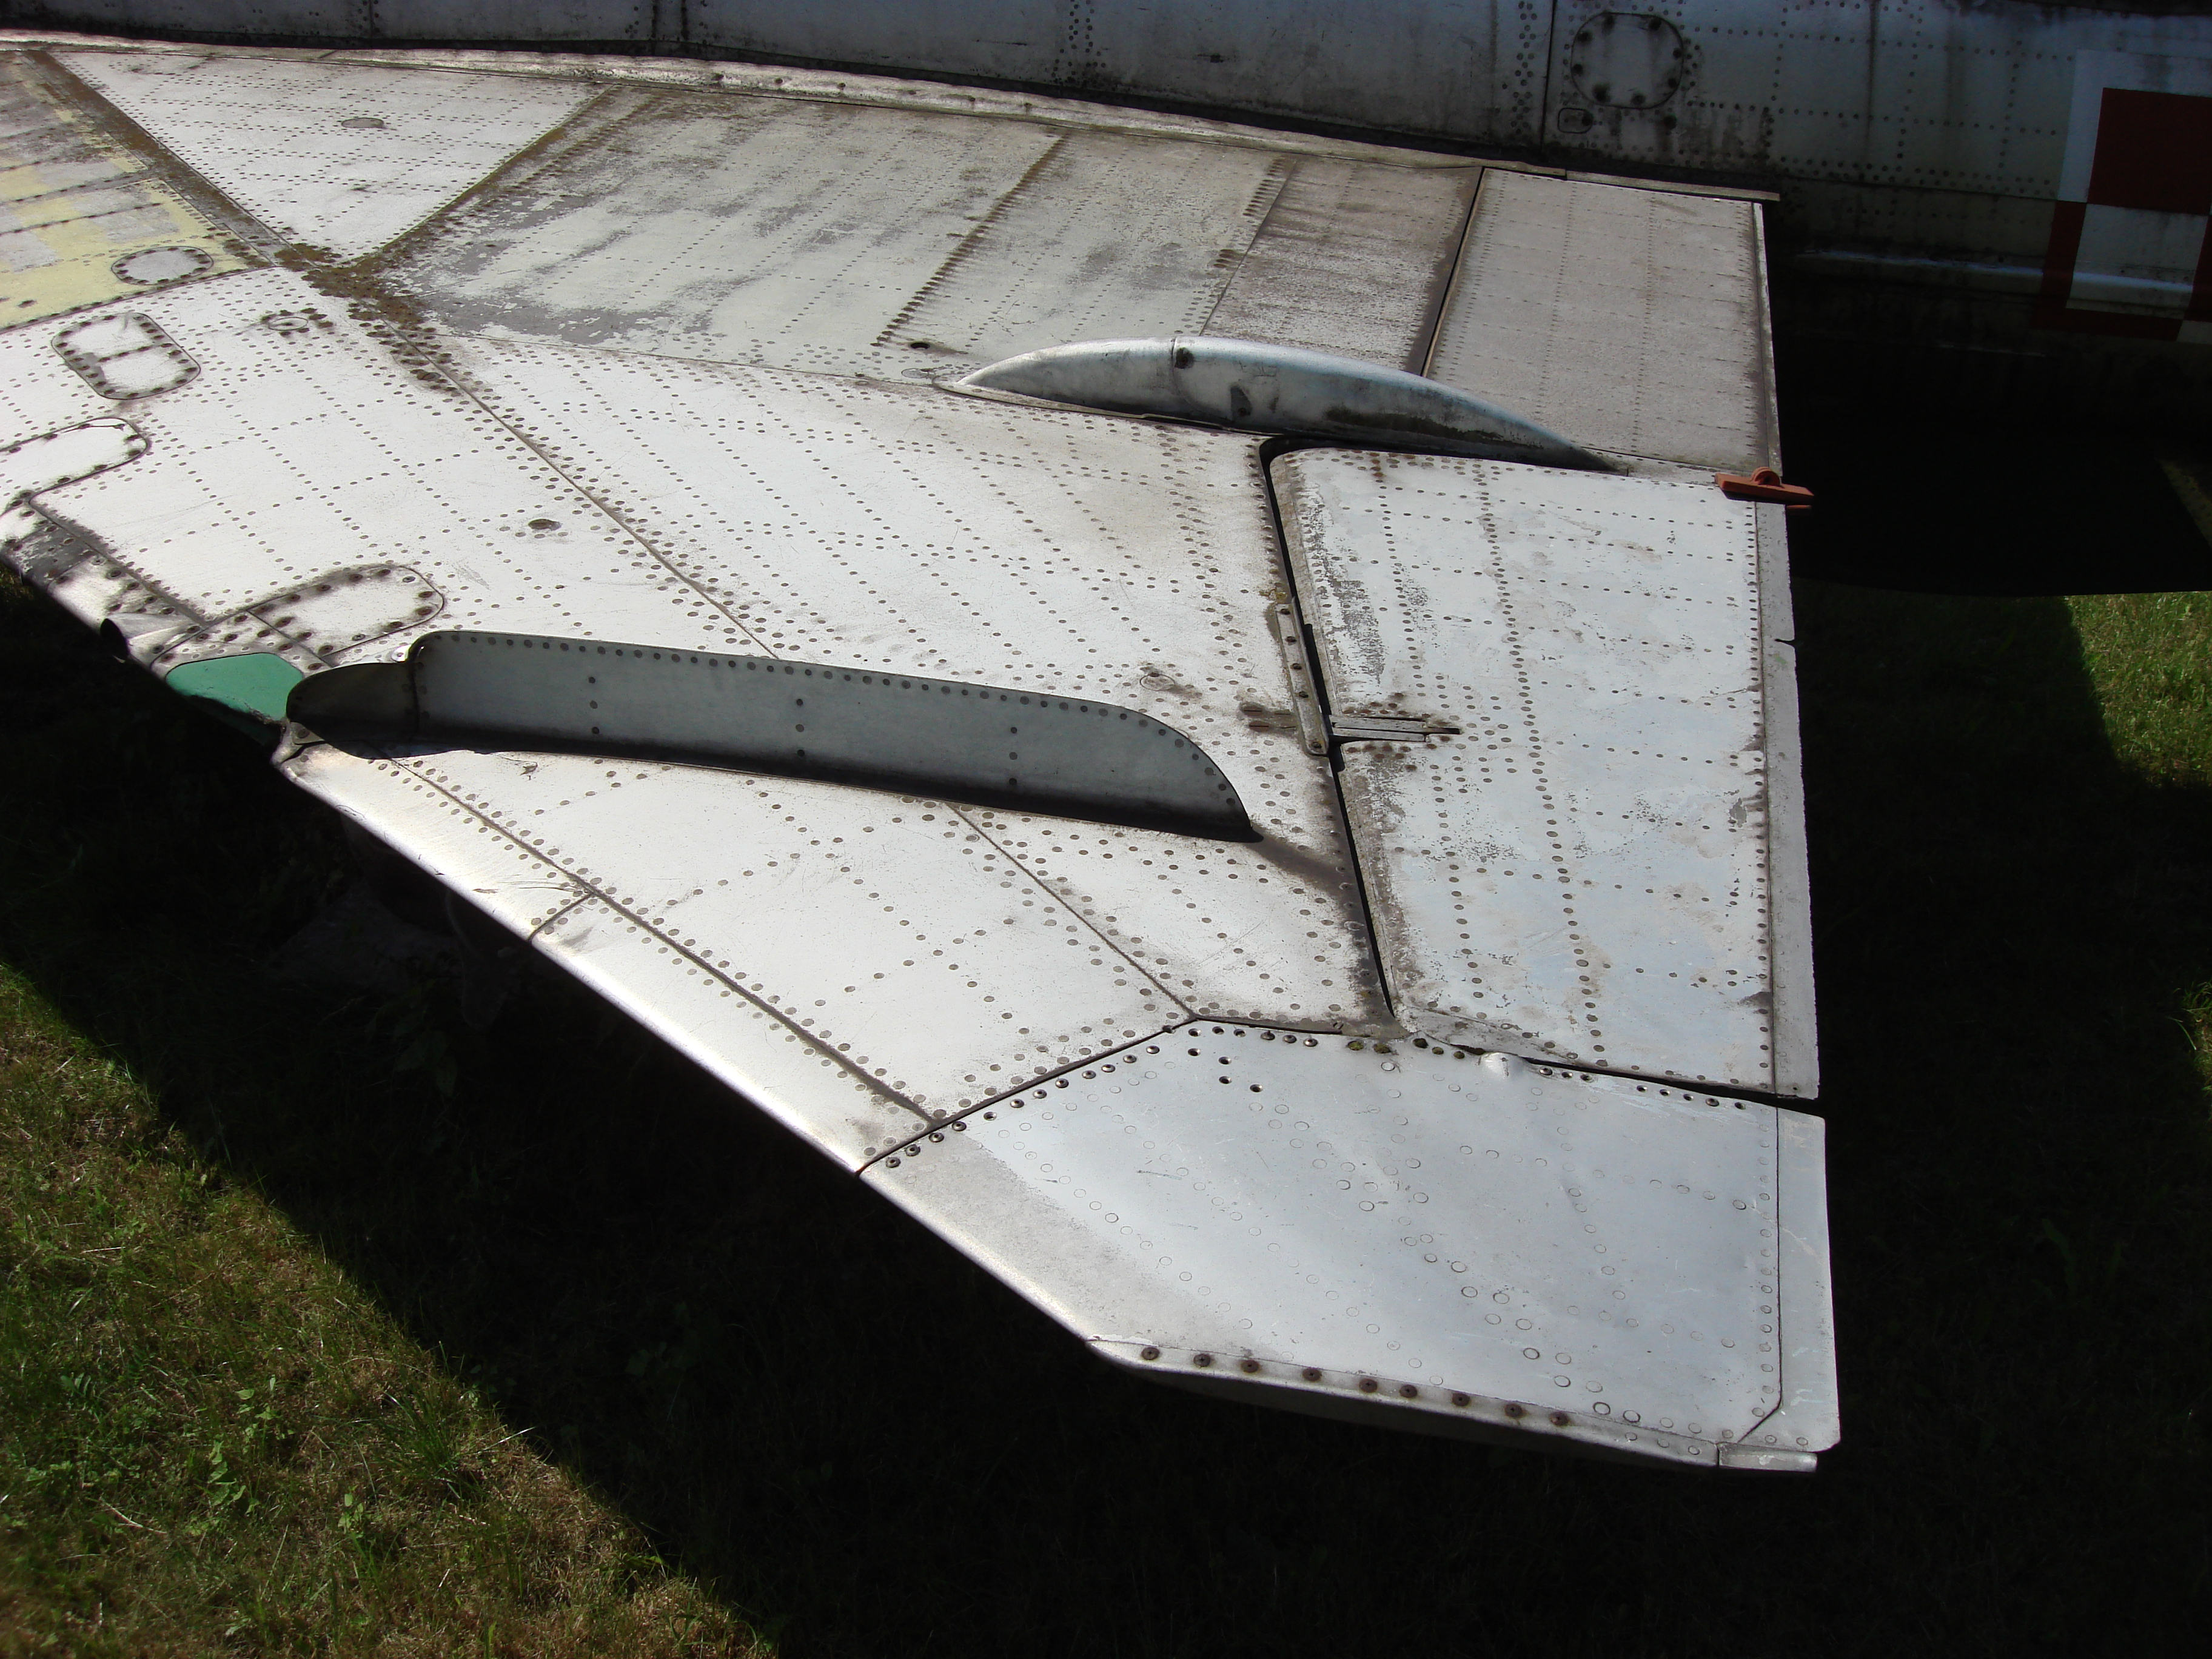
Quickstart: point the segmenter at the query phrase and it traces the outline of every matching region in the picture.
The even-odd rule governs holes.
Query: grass
[[[2094,595],[2073,600],[2071,609],[2112,747],[2120,762],[2138,777],[2181,787],[2212,787],[2212,592]]]
[[[0,1004],[0,1651],[131,1655],[211,1651],[580,1654],[745,1652],[749,1627],[656,1556],[644,1531],[531,1447],[472,1380],[418,1340],[270,1194],[284,1183],[278,1101],[304,1125],[326,1112],[369,1117],[424,1092],[425,1075],[369,1053],[410,1010],[285,1004],[252,954],[340,875],[323,824],[283,811],[210,851],[191,838],[260,804],[239,739],[137,696],[100,702],[100,676],[60,620],[12,583],[5,596],[10,865]],[[61,1013],[25,962],[116,1005],[93,1030]],[[315,1073],[345,1057],[385,1081],[336,1088]],[[34,814],[45,816],[44,846],[23,844]],[[134,808],[125,798],[148,785],[161,800]]]
[[[270,966],[275,950],[349,879],[334,828],[233,735],[198,720],[16,587],[0,603],[0,1045],[5,1281],[0,1285],[0,1651],[313,1653],[1305,1654],[1741,1655],[2168,1651],[2212,1590],[2204,1414],[2212,1357],[2205,1017],[2212,995],[2212,720],[2204,705],[2206,594],[1990,598],[1804,582],[1797,597],[1847,1440],[1811,1480],[1702,1479],[1460,1447],[1198,1401],[1109,1372],[955,1255],[565,983],[532,979],[490,1030],[473,1030],[441,980],[386,997],[315,989]],[[2165,571],[2200,557],[2121,511],[2043,575],[2061,589],[2138,556]],[[1892,541],[1883,574],[1996,567],[2006,550]],[[1832,543],[1808,565],[1848,574]]]

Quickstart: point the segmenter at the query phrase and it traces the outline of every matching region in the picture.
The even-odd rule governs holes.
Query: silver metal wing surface
[[[1783,508],[1726,498],[1712,471],[1776,465],[1757,203],[1098,106],[799,75],[783,88],[623,62],[117,46],[0,51],[16,218],[0,249],[0,554],[135,663],[270,739],[276,765],[992,1270],[1110,1361],[1192,1388],[1411,1428],[1669,1464],[1802,1471],[1837,1437],[1820,1120],[1779,1105],[1817,1089]]]

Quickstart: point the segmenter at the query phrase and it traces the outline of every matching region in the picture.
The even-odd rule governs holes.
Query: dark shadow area
[[[1790,346],[1782,343],[1782,427],[1788,479],[1815,491],[1815,506],[1790,518],[1790,550],[1798,576],[1918,592],[2025,596],[2212,589],[2212,549],[2183,507],[2145,435],[2023,395],[2011,405],[1907,353],[1885,356],[1881,378],[1854,385],[1837,375],[1832,353],[1806,345],[1804,371],[1791,375]]]
[[[668,1557],[782,1632],[787,1654],[1741,1655],[2155,1651],[2207,1591],[2205,1103],[2182,1014],[2212,966],[2212,799],[2136,784],[2111,762],[2062,603],[1886,593],[1810,583],[1798,598],[1847,1440],[1813,1479],[1662,1474],[1396,1436],[1192,1399],[1113,1373],[988,1278],[576,988],[535,978],[487,1030],[472,1030],[449,985],[398,1000],[317,990],[271,969],[278,948],[355,878],[336,824],[233,734],[198,716],[58,614],[18,599],[0,608],[4,958],[143,1078],[213,1161],[258,1187],[515,1426],[647,1527]]]

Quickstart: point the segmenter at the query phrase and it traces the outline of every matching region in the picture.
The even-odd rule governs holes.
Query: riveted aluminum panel
[[[605,129],[482,196],[408,248],[392,277],[426,309],[457,331],[890,378],[927,378],[1075,338],[1184,330],[1346,350],[1399,367],[1421,349],[1458,243],[1475,169],[1388,166],[1030,121],[722,92],[641,97]]]
[[[969,358],[1083,332],[1238,329],[1388,361],[1419,344],[1458,233],[1466,169],[1205,123],[1058,107],[1050,120],[993,94],[989,122],[963,123],[931,88],[922,121],[883,82],[841,103],[829,76],[803,97],[594,92],[577,62],[436,74],[259,55],[76,52],[120,87],[122,64],[208,64],[305,90],[283,119],[386,120],[310,137],[295,166],[258,127],[231,172],[219,128],[183,100],[163,117],[186,160],[285,234],[302,239],[298,270],[150,267],[155,280],[75,301],[88,325],[7,328],[0,318],[0,445],[29,440],[0,523],[7,557],[157,667],[221,644],[276,651],[305,672],[391,658],[424,627],[652,642],[1032,689],[1136,708],[1190,735],[1234,781],[1261,835],[1251,844],[1043,817],[806,781],[659,763],[434,745],[287,746],[281,763],[848,1166],[873,1179],[1097,1341],[1102,1352],[1194,1385],[1267,1383],[1274,1403],[1558,1436],[1588,1450],[1711,1464],[1754,1422],[1778,1437],[1749,1455],[1786,1461],[1833,1437],[1817,1140],[1797,1119],[1670,1084],[1576,1079],[1516,1063],[1340,1048],[1351,1032],[1396,1044],[1327,759],[1307,751],[1274,623],[1290,597],[1252,438],[1008,402],[956,397],[920,382]],[[734,282],[739,241],[682,242],[681,203],[658,198],[642,247],[682,276],[633,309],[592,307],[571,292],[532,313],[528,280],[487,283],[439,308],[504,258],[466,268],[461,246],[498,204],[544,211],[516,270],[555,279],[584,266],[589,204],[553,203],[602,157],[613,196],[678,152],[645,144],[622,160],[625,133],[687,131],[693,201],[761,232],[787,207],[806,221]],[[443,111],[483,143],[440,149],[378,108],[355,112],[353,70],[417,81],[394,107]],[[1131,1080],[1114,1050],[1158,1048],[1161,1106],[1095,1133],[1106,1103],[1078,1090]],[[1042,1090],[1093,1116],[1061,1115],[1052,1176],[1033,1177],[1011,1124]],[[1469,1253],[1420,1261],[1390,1206],[1449,1212]],[[1268,1136],[1325,1134],[1352,1171],[1269,1162]],[[292,601],[349,571],[362,578],[308,638]],[[395,133],[425,157],[396,173],[345,149]],[[688,64],[631,65],[636,84],[708,86],[721,73]],[[1165,1264],[1128,1255],[1138,1216],[1189,1252]],[[1249,1319],[1281,1349],[1217,1364]],[[1486,1309],[1453,1289],[1450,1262],[1493,1279]],[[710,360],[815,353],[803,374]],[[876,134],[840,174],[810,151]],[[1601,1201],[1580,1169],[1638,1176]],[[620,295],[624,266],[600,268],[592,303]]]
[[[1292,158],[1231,147],[1165,142],[1116,134],[1072,133],[1065,137],[884,331],[885,342],[911,348],[924,341],[982,363],[1061,343],[1112,336],[1201,332],[1297,162]]]
[[[1819,1351],[1794,1346],[1778,1287],[1804,1273],[1825,1285],[1825,1217],[1784,1213],[1777,1142],[1791,1115],[1762,1105],[1492,1056],[1478,1062],[1420,1048],[1354,1048],[1341,1040],[1207,1023],[1186,1024],[938,1128],[870,1167],[869,1179],[1081,1335],[1134,1368],[1247,1390],[1247,1398],[1313,1409],[1369,1410],[1404,1427],[1556,1436],[1620,1455],[1708,1462],[1766,1418],[1799,1380],[1815,1393],[1832,1379]],[[1794,1224],[1816,1255],[1784,1258],[1779,1233]]]
[[[1478,136],[1523,147],[1540,139],[1548,7],[1532,0],[1419,0],[1351,9],[1320,0],[1188,0],[1171,9],[1073,6],[1065,0],[899,0],[825,6],[793,0],[688,0],[681,6],[635,0],[564,0],[556,7],[520,0],[185,0],[193,28],[236,36],[308,36],[347,42],[350,56],[368,57],[356,41],[652,43],[736,57],[881,67],[1085,91],[1103,88],[1198,107],[1236,107],[1360,126]],[[46,0],[41,15],[88,27],[181,30],[178,0]],[[681,58],[653,65],[669,78],[696,69]],[[447,49],[437,54],[451,61],[493,57]]]
[[[1056,144],[1060,135],[1039,124],[730,94],[646,99],[611,128],[440,224],[395,270],[394,281],[452,328],[675,356],[896,376],[927,359],[910,350],[877,348],[878,338],[997,205]]]
[[[1326,763],[1304,748],[1272,623],[1280,568],[1249,440],[911,390],[549,348],[447,343],[453,381],[431,372],[422,343],[371,332],[292,273],[267,270],[192,285],[161,296],[157,320],[204,365],[191,382],[132,405],[149,451],[125,467],[37,493],[37,507],[68,532],[40,554],[40,580],[117,609],[143,610],[135,583],[195,617],[233,616],[283,584],[401,556],[443,596],[435,625],[739,651],[1093,698],[1142,710],[1195,740],[1231,780],[1262,840],[1219,846],[1162,831],[995,814],[982,819],[1004,850],[1196,1010],[1333,1026],[1381,1020],[1368,938]],[[56,430],[112,408],[35,333],[0,335],[0,375]],[[238,648],[276,650],[303,670],[400,654],[429,617],[365,643],[309,649],[288,638],[241,640]]]
[[[1772,882],[1776,811],[1796,815],[1796,795],[1769,791],[1770,732],[1795,710],[1765,684],[1789,678],[1762,617],[1757,508],[1729,501],[1709,483],[1571,472],[1477,460],[1304,451],[1273,463],[1302,597],[1335,714],[1425,716],[1460,729],[1423,743],[1347,743],[1341,776],[1395,1006],[1409,1025],[1434,1037],[1645,1074],[1796,1095],[1812,1091],[1809,977],[1777,973],[1777,935],[1802,938],[1803,888]],[[1795,759],[1792,731],[1777,733],[1784,763]]]
[[[128,406],[149,452],[129,466],[40,494],[38,503],[104,556],[210,616],[224,615],[325,572],[404,558],[448,599],[441,626],[502,626],[713,647],[739,634],[728,615],[465,394],[422,376],[405,343],[374,333],[300,276],[266,269],[185,285],[132,301],[200,365],[192,380]],[[115,410],[71,368],[43,331],[0,333],[0,384],[49,431]],[[401,637],[299,658],[303,669],[405,647]]]
[[[1770,464],[1773,446],[1764,275],[1756,204],[1493,170],[1486,173],[1462,258],[1439,325],[1428,373],[1595,449],[1740,471]]]
[[[74,52],[59,54],[63,62],[176,157],[269,228],[342,258],[369,253],[455,198],[585,105],[598,90],[587,83],[329,64],[227,54]]]
[[[521,836],[495,833],[473,803],[381,757],[360,758],[324,745],[313,745],[280,762],[288,775],[398,848],[450,888],[511,930],[526,937],[588,895],[588,887]]]
[[[1388,7],[1347,8],[1322,0],[1184,0],[1172,7],[1072,6],[1060,0],[968,0],[957,8],[904,3],[834,7],[742,0],[690,0],[684,24],[690,39],[730,49],[842,63],[889,65],[1081,88],[1114,88],[1201,106],[1232,106],[1379,127],[1495,133],[1501,141],[1522,145],[1538,138],[1547,7],[1527,0],[1411,0]]]
[[[1683,83],[1674,94],[1632,107],[1620,92],[1601,101],[1589,79],[1571,72],[1606,13],[1626,9],[1607,0],[1565,0],[1555,9],[1548,127],[1553,143],[1583,151],[1593,162],[1626,158],[1694,168],[1757,166],[1799,179],[1850,179],[1862,185],[2048,198],[2056,177],[2075,52],[2128,41],[2205,40],[2202,19],[2125,15],[2126,8],[1981,6],[1946,0],[1850,0],[1817,6],[1778,7],[1755,0],[1707,0],[1669,12],[1685,48]],[[1830,222],[1839,230],[1856,215],[1844,213]]]
[[[1202,328],[1206,334],[1303,347],[1419,373],[1482,170],[1474,167],[1422,170],[1310,160],[1300,161],[1282,186],[1248,252]]]
[[[840,1160],[855,1165],[929,1121],[1183,1017],[1181,1006],[947,805],[804,781],[735,775],[673,764],[406,744],[374,750],[314,744],[287,763],[291,775],[432,870]]]
[[[452,365],[481,399],[722,606],[766,654],[1092,698],[1142,711],[1194,739],[1232,782],[1262,840],[1254,847],[1200,845],[1163,832],[996,814],[1006,844],[1050,860],[1043,875],[1145,955],[1196,1008],[1293,1024],[1378,1019],[1365,929],[1326,761],[1305,751],[1271,619],[1282,575],[1251,439],[898,386],[480,340],[451,343]]]

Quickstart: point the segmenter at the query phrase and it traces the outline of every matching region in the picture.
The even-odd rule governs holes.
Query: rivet
[[[1248,1358],[1241,1362],[1240,1369],[1248,1375],[1258,1373],[1261,1369],[1260,1364],[1255,1360]]]
[[[1148,1361],[1157,1361],[1160,1356],[1160,1350],[1155,1346],[1146,1346],[1140,1351],[1140,1358]]]
[[[1551,1413],[1550,1420],[1553,1425],[1563,1427],[1569,1425],[1571,1419],[1568,1414],[1561,1412]]]
[[[1505,1415],[1516,1419],[1526,1415],[1526,1407],[1515,1403],[1507,1405],[1504,1408]]]
[[[1194,1355],[1194,1364],[1201,1368],[1210,1366],[1212,1363],[1212,1356],[1209,1353],[1200,1352]]]
[[[1409,1400],[1418,1398],[1419,1391],[1416,1386],[1409,1385],[1401,1385],[1399,1391],[1401,1397]]]
[[[1304,1380],[1310,1382],[1321,1381],[1322,1374],[1320,1369],[1308,1366],[1303,1370],[1301,1374]]]
[[[1379,1386],[1378,1382],[1373,1378],[1361,1378],[1358,1384],[1359,1389],[1364,1393],[1375,1393]]]
[[[1451,1402],[1454,1407],[1464,1408],[1471,1403],[1470,1396],[1464,1393],[1455,1392],[1451,1396]]]

